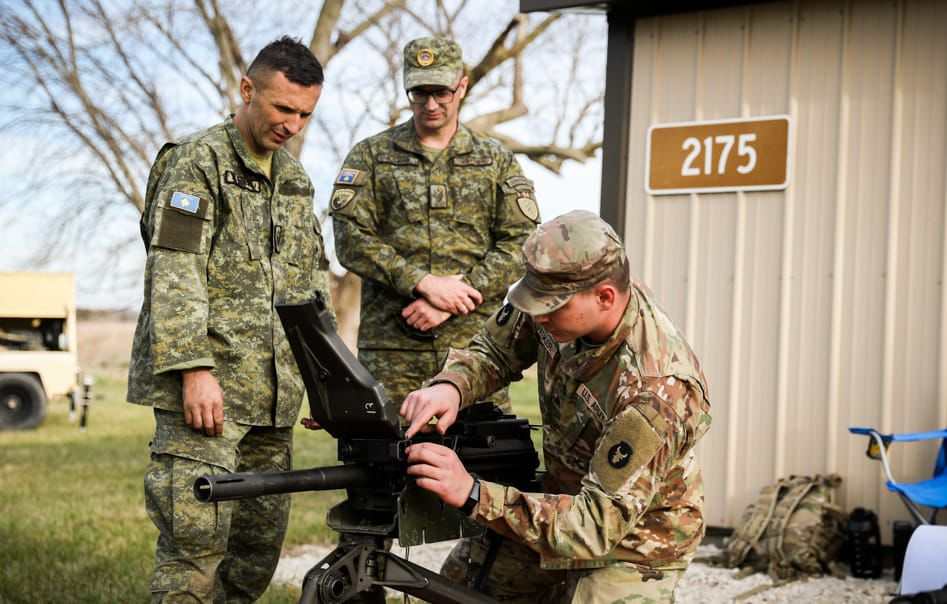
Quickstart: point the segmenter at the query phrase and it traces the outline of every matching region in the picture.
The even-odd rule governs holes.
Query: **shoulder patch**
[[[356,194],[354,190],[346,188],[337,188],[333,194],[330,203],[330,208],[334,211],[340,210],[347,206],[354,198]]]
[[[200,199],[196,196],[178,191],[174,191],[170,201],[170,207],[192,214],[197,214],[200,207]]]
[[[517,198],[517,206],[522,214],[533,223],[538,223],[540,214],[537,202],[531,196],[521,196]]]
[[[339,185],[362,186],[364,179],[364,172],[360,170],[351,168],[342,168],[340,171],[334,183]]]
[[[533,191],[533,182],[525,176],[519,175],[508,177],[503,183],[509,188],[518,191]]]
[[[608,452],[608,463],[614,468],[619,469],[628,465],[633,454],[633,449],[631,445],[625,441],[620,441],[611,447]]]
[[[205,222],[209,222],[208,213],[208,199],[202,199],[195,195],[174,190],[166,204],[161,210],[161,217],[152,243],[156,247],[177,250],[192,253],[201,253]]]
[[[590,469],[599,483],[610,493],[617,493],[641,469],[650,464],[666,441],[664,433],[658,431],[636,408],[629,408],[622,412],[608,425],[590,465]]]

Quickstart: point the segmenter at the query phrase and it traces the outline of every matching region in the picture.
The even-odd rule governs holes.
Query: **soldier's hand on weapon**
[[[199,368],[182,371],[183,408],[186,424],[197,430],[201,430],[208,436],[220,436],[223,432],[224,421],[223,404],[223,393],[217,380],[208,368]]]
[[[420,443],[409,446],[406,450],[408,465],[407,473],[416,477],[417,485],[436,494],[447,504],[458,508],[464,505],[473,485],[474,481],[454,451],[444,446],[432,443]]]
[[[443,323],[453,315],[449,312],[443,311],[435,307],[425,299],[421,298],[414,301],[403,309],[401,314],[410,326],[421,331],[428,331],[437,327]]]
[[[312,430],[320,430],[321,426],[316,420],[310,417],[305,417],[301,419],[301,425],[307,429]]]
[[[411,392],[405,399],[400,409],[400,415],[410,423],[405,436],[411,438],[434,417],[438,418],[436,426],[437,431],[443,435],[456,419],[460,404],[460,394],[454,385],[447,383],[438,383],[426,388]]]
[[[439,276],[428,274],[415,287],[415,291],[438,309],[457,315],[466,315],[474,310],[477,306],[483,302],[483,298],[479,291],[462,281],[463,275]]]

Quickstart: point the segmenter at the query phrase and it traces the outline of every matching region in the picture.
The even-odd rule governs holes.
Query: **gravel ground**
[[[734,576],[740,571],[713,567],[699,562],[690,565],[675,593],[677,603],[687,604],[709,604],[730,602],[761,603],[785,603],[854,604],[888,602],[895,592],[897,585],[888,574],[880,580],[840,579],[832,577],[817,577],[799,580],[775,587],[771,578],[764,574],[755,574],[739,579]],[[282,583],[301,585],[305,573],[331,550],[333,546],[304,546],[289,552],[281,559],[273,580]],[[437,569],[452,547],[452,541],[411,548],[410,560],[427,568]],[[720,551],[710,544],[699,549],[698,556],[708,556]],[[402,557],[405,553],[403,548],[396,547],[392,550]]]

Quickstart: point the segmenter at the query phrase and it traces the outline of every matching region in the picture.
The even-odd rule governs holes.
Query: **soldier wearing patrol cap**
[[[193,497],[193,481],[201,475],[235,472],[290,470],[293,428],[303,396],[303,383],[273,303],[304,303],[320,292],[328,301],[327,266],[319,224],[313,213],[313,186],[300,163],[282,145],[306,125],[320,96],[324,71],[306,46],[285,36],[263,48],[239,83],[242,104],[234,116],[206,130],[163,146],[150,172],[140,230],[147,253],[143,301],[129,366],[128,401],[153,406],[156,424],[145,482],[145,506],[159,533],[151,587],[153,602],[249,602],[257,599],[267,587],[278,560],[289,514],[289,495],[263,497],[237,502],[202,504]]]
[[[509,285],[523,273],[521,246],[540,218],[531,181],[524,177],[514,155],[495,141],[470,130],[458,122],[458,110],[468,88],[460,46],[448,39],[427,37],[411,41],[404,49],[404,83],[414,116],[410,120],[358,143],[349,153],[336,180],[330,205],[339,262],[362,278],[361,317],[358,337],[359,359],[380,382],[396,404],[440,369],[450,347],[463,347],[491,314],[499,308]],[[495,403],[509,407],[506,389],[492,396]]]
[[[545,464],[544,495],[531,494],[470,476],[452,450],[428,442],[408,448],[409,473],[417,477],[417,484],[467,513],[471,519],[504,537],[485,585],[486,592],[502,601],[525,602],[671,602],[674,588],[704,535],[702,480],[693,447],[710,426],[708,390],[699,363],[684,338],[644,288],[631,280],[624,248],[612,228],[591,212],[573,211],[540,226],[524,245],[527,273],[511,290],[508,304],[494,315],[465,350],[452,350],[445,366],[427,388],[409,394],[400,411],[409,422],[409,438],[435,416],[442,432],[455,420],[458,409],[477,401],[483,394],[521,378],[525,368],[537,363]],[[465,540],[456,546],[441,572],[457,581],[469,580],[487,557],[485,540]]]

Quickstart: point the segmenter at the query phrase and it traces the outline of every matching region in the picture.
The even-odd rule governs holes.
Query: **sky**
[[[69,204],[93,203],[97,200],[82,198],[83,191],[69,190],[52,181],[35,190],[23,185],[28,174],[36,174],[34,150],[54,141],[58,133],[44,131],[41,125],[34,128],[0,128],[0,177],[7,190],[5,203],[0,204],[0,270],[38,270],[76,272],[79,307],[137,310],[142,300],[141,279],[145,256],[141,243],[120,244],[138,237],[138,212],[127,204],[113,204],[100,214],[60,231],[50,226]],[[601,175],[600,154],[585,163],[565,162],[559,176],[525,158],[518,158],[526,175],[534,181],[538,203],[544,220],[576,208],[598,212]],[[528,69],[543,69],[544,83],[527,90],[530,118],[511,123],[504,131],[525,141],[534,142],[531,130],[546,127],[555,120],[553,101],[569,64],[558,55],[561,41],[548,42],[538,61],[526,64]],[[356,49],[347,49],[348,58],[340,54],[328,67],[326,84],[317,110],[329,123],[343,125],[351,122],[351,116],[342,115],[348,106],[344,85],[332,86],[335,80],[377,78],[385,69],[352,71],[352,61],[359,61]],[[316,212],[326,208],[339,160],[319,145],[317,130],[311,125],[302,161],[316,187]],[[604,44],[595,40],[579,58],[580,75],[594,88],[599,76],[604,86]],[[469,61],[484,52],[489,39],[471,32],[457,32]],[[500,85],[476,106],[479,112],[506,105],[510,90]],[[76,172],[86,171],[89,159],[81,157],[57,158],[59,164]],[[39,266],[35,260],[57,236],[64,242],[46,263]],[[593,38],[605,30],[604,16],[585,17]],[[0,90],[0,105],[13,105],[23,90]],[[510,9],[505,3],[490,1],[481,5],[495,12],[494,19],[506,19],[501,15]],[[192,121],[212,125],[220,116],[200,113],[186,116]],[[180,86],[171,73],[169,81],[161,81],[160,86]],[[293,32],[288,23],[285,30],[304,37],[305,32]],[[261,37],[273,34],[256,32]]]

